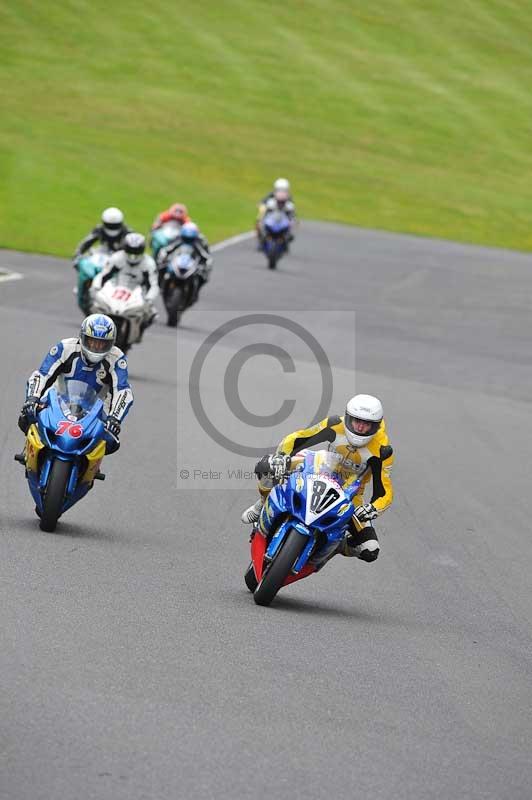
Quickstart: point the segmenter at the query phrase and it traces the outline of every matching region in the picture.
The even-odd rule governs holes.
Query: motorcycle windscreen
[[[98,400],[98,396],[94,388],[82,381],[65,378],[62,374],[58,379],[55,388],[60,406],[66,417],[73,416],[78,419],[85,417],[92,409]]]
[[[290,226],[290,222],[287,216],[284,214],[278,212],[267,214],[264,220],[264,227],[269,234],[273,236],[279,236],[285,234],[288,230]]]

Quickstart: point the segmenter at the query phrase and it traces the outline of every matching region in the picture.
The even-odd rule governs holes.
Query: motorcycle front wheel
[[[248,567],[244,575],[244,580],[246,585],[250,592],[254,593],[258,585],[258,583],[254,569],[252,561]]]
[[[128,342],[129,326],[129,322],[125,319],[113,318],[117,329],[116,347],[117,347],[125,353],[126,353],[129,348]]]
[[[307,544],[309,538],[292,528],[274,559],[266,569],[264,574],[254,593],[254,600],[258,605],[269,606],[282,586],[286,578]]]
[[[177,327],[181,317],[184,305],[183,291],[179,285],[169,290],[167,297],[165,298],[165,302],[167,313],[167,325],[170,327]]]
[[[40,522],[40,529],[46,532],[54,532],[64,503],[65,498],[71,471],[71,463],[56,459],[52,464],[45,492]]]

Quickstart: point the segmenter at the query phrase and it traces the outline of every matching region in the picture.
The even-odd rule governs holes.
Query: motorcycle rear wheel
[[[287,536],[279,551],[272,562],[267,568],[254,593],[254,600],[258,605],[269,606],[282,586],[285,580],[297,559],[300,556],[307,544],[308,538],[293,528]]]
[[[40,529],[46,532],[54,532],[62,509],[71,472],[71,463],[56,459],[52,464],[45,492],[40,522]]]

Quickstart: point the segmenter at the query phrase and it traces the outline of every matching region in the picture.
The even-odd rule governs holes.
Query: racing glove
[[[105,432],[111,435],[114,439],[118,439],[121,429],[121,425],[119,421],[116,417],[112,416],[108,416],[104,424],[104,428]]]
[[[160,269],[163,267],[168,257],[168,253],[167,248],[163,247],[157,252],[156,263],[157,267]]]
[[[21,411],[21,415],[25,417],[28,422],[32,423],[36,421],[37,417],[37,413],[40,402],[40,398],[36,396],[29,396],[24,403]]]
[[[115,453],[120,447],[119,435],[121,428],[120,423],[116,417],[108,416],[104,424],[105,453],[108,455]]]
[[[374,506],[370,503],[368,503],[357,507],[354,512],[354,515],[359,523],[364,524],[374,519],[378,516],[378,513]]]
[[[275,454],[270,456],[268,461],[270,474],[277,480],[282,480],[290,468],[291,459],[290,456],[283,454]]]
[[[269,476],[281,480],[290,467],[291,458],[283,454],[264,455],[255,466],[255,473],[259,479],[264,476]]]

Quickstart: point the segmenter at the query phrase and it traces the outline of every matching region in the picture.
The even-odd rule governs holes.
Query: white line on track
[[[231,246],[250,239],[256,235],[254,231],[249,231],[244,233],[236,235],[213,245],[211,248],[211,252],[216,252],[227,248]]]
[[[255,236],[255,231],[249,231],[242,233],[221,241],[215,244],[210,248],[212,252],[217,252],[225,249],[229,247],[250,239]],[[12,272],[5,269],[0,269],[0,282],[4,282],[23,279],[24,275],[17,272]]]
[[[16,272],[11,272],[0,270],[0,282],[6,282],[12,280],[19,280],[25,277],[21,274]]]

